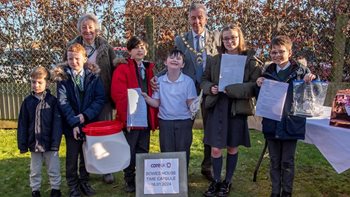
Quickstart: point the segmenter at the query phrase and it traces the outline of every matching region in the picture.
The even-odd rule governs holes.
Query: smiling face
[[[272,48],[270,52],[271,60],[275,63],[277,64],[282,68],[287,65],[288,62],[290,57],[291,57],[292,53],[290,49],[287,49],[287,47],[283,45],[272,45]]]
[[[68,64],[71,69],[77,72],[80,72],[83,68],[84,64],[86,63],[87,59],[83,54],[78,52],[74,52],[68,51],[67,56]]]
[[[89,19],[87,19],[81,23],[81,27],[80,27],[82,38],[83,36],[83,40],[89,44],[93,44],[95,40],[96,36],[96,25],[94,21]]]
[[[164,63],[167,67],[168,70],[182,70],[180,69],[184,67],[184,60],[182,55],[180,54],[171,54],[171,55],[167,57],[166,61]]]
[[[147,50],[145,44],[142,42],[139,44],[134,48],[130,50],[129,49],[130,58],[135,60],[138,61],[142,61],[147,54]]]
[[[226,53],[231,54],[237,54],[239,53],[238,49],[240,40],[238,31],[230,29],[231,30],[223,31],[222,33],[222,37],[224,46],[226,50]]]
[[[193,31],[197,34],[202,34],[200,33],[204,32],[206,23],[207,23],[207,18],[206,14],[204,10],[200,8],[190,11],[189,17],[189,21]]]

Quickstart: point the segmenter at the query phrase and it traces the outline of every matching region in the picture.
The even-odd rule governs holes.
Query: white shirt
[[[146,79],[145,78],[145,73],[146,69],[142,61],[141,62],[138,66],[138,68],[141,68],[141,73],[139,73],[142,80]],[[138,70],[137,71],[138,73]]]
[[[160,100],[159,112],[158,117],[164,120],[183,120],[191,118],[191,113],[187,105],[187,100],[196,98],[197,96],[195,85],[192,79],[188,76],[182,73],[181,73],[178,79],[173,82],[168,79],[167,74],[163,75],[159,78],[159,91],[153,93],[152,98]]]
[[[83,69],[78,73],[77,71],[73,70],[72,69],[73,77],[76,78],[77,76],[78,75],[79,75],[81,83],[82,85],[84,82],[84,69]]]
[[[279,65],[276,65],[276,70],[277,74],[280,70],[285,70],[291,65],[289,61],[288,62],[282,69]]]

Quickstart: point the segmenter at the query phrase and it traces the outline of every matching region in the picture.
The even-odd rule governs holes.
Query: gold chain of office
[[[187,48],[193,53],[197,56],[196,59],[197,63],[199,64],[203,63],[203,56],[202,58],[204,51],[205,47],[205,43],[201,50],[197,51],[191,46],[189,44],[185,39],[184,37],[184,33],[183,32],[180,36],[180,37]]]

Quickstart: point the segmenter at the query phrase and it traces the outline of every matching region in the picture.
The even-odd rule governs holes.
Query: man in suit
[[[190,6],[189,13],[189,22],[191,26],[191,31],[178,35],[175,39],[175,44],[176,48],[180,50],[184,53],[185,57],[185,65],[183,69],[183,73],[191,77],[194,81],[197,89],[197,93],[199,94],[200,90],[199,88],[203,72],[204,72],[207,58],[214,55],[218,54],[218,49],[221,44],[220,39],[219,32],[215,31],[214,32],[208,31],[205,27],[207,23],[207,10],[205,5],[198,3],[194,3]],[[204,145],[204,157],[203,161],[201,165],[201,172],[208,180],[212,181],[211,164],[211,147],[207,145]],[[204,107],[204,101],[201,107],[203,122],[204,127],[206,120],[206,115]]]

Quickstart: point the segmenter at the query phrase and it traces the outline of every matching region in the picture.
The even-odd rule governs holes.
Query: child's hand
[[[259,77],[256,82],[257,86],[260,87],[261,87],[262,84],[265,79],[264,77]]]
[[[215,85],[211,87],[211,93],[214,95],[218,94],[218,87],[219,86]]]
[[[73,129],[73,133],[74,139],[79,140],[81,139],[79,137],[80,131],[79,127],[74,127]]]
[[[81,124],[83,124],[85,122],[84,115],[82,114],[78,114],[77,117],[79,117],[80,123]]]
[[[152,91],[158,91],[159,87],[158,78],[159,77],[155,76],[150,80],[150,83]]]
[[[303,80],[306,82],[310,82],[317,77],[313,74],[311,73],[309,73],[305,75]]]
[[[148,95],[148,94],[144,92],[141,92],[142,97],[143,96],[146,101],[151,97],[149,96]]]

